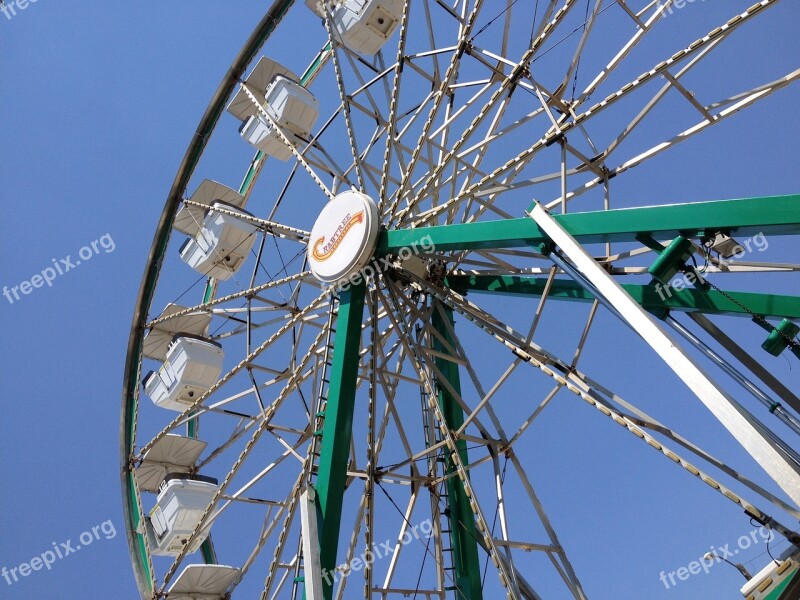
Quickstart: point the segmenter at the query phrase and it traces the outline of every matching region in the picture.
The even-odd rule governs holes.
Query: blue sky
[[[5,328],[0,374],[0,451],[4,482],[0,490],[0,566],[11,568],[70,540],[75,548],[84,532],[98,531],[81,549],[10,585],[0,578],[0,597],[12,600],[41,600],[98,596],[131,600],[137,596],[125,541],[118,473],[119,417],[123,368],[132,312],[146,257],[163,203],[190,136],[217,85],[266,3],[241,0],[234,5],[200,0],[190,3],[68,3],[39,0],[9,20],[0,13],[0,196],[3,200],[1,285],[12,287],[57,263],[64,271],[67,257],[80,264],[11,303],[0,297],[0,317]],[[547,479],[557,474],[582,481],[571,501],[554,492],[549,501],[559,504],[561,540],[575,551],[590,598],[640,597],[682,600],[736,597],[740,575],[720,566],[666,591],[658,575],[687,565],[713,546],[733,545],[753,529],[746,519],[683,473],[678,473],[582,408],[567,418],[587,431],[596,426],[603,435],[571,445],[559,458],[554,473],[540,465],[532,470]],[[797,193],[800,187],[797,167],[800,91],[795,85],[638,171],[621,185],[630,198],[644,197],[639,204]],[[760,482],[767,481],[695,401],[684,398],[674,424],[690,438],[704,439]],[[614,356],[597,356],[583,368],[591,374],[621,362],[631,365],[630,376],[619,387],[635,397],[640,360],[643,372],[653,365],[629,333],[608,318],[598,326],[615,348]],[[755,21],[752,35],[774,39],[785,55],[800,57],[800,45],[794,29],[800,14],[797,3],[785,2],[776,9],[782,17]],[[798,391],[798,363],[766,358],[791,388]],[[767,260],[797,261],[796,247],[786,240],[774,240]],[[704,10],[711,23],[730,13],[722,0],[709,0],[682,10]],[[762,280],[784,294],[800,294],[800,281],[794,275]],[[650,403],[670,402],[681,387],[672,382],[651,391]],[[742,551],[740,560],[763,566],[765,544],[760,542]],[[561,420],[546,423],[554,439],[573,435]],[[759,74],[758,55],[742,62],[743,78]],[[762,334],[744,319],[742,339],[755,344]],[[609,547],[620,557],[616,568],[601,559]],[[297,35],[297,46],[283,51],[313,53]],[[597,505],[593,494],[605,492]]]

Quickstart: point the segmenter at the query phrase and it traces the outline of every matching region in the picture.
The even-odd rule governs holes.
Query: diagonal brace
[[[577,270],[601,297],[599,299],[611,304],[622,319],[634,329],[698,397],[701,401],[745,449],[780,486],[796,505],[800,507],[800,473],[797,466],[788,460],[774,440],[766,437],[763,426],[743,410],[736,401],[719,388],[685,351],[676,344],[651,315],[636,302],[608,272],[539,204],[535,204],[529,214],[542,231],[551,239],[572,262]]]

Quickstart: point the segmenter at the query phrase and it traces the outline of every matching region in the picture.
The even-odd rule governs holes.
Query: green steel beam
[[[148,542],[144,534],[135,529],[133,532],[129,532],[129,539],[134,553],[132,557],[136,565],[141,565],[146,576],[151,576],[149,569],[147,555],[147,546]],[[128,481],[126,492],[128,496],[126,500],[131,512],[129,521],[138,524],[142,522],[142,516],[139,511],[139,504],[136,495],[136,488],[133,473],[129,472],[125,476]]]
[[[792,574],[783,581],[773,590],[769,594],[765,596],[763,600],[792,600],[798,598],[798,593],[800,593],[800,569],[795,569]]]
[[[365,300],[366,284],[363,282],[341,292],[331,368],[331,380],[329,385],[316,487],[320,513],[320,563],[323,573],[333,573],[336,565],[343,501],[352,434],[352,426],[357,380],[362,324]],[[333,580],[323,580],[325,600],[331,600],[333,591]]]
[[[735,315],[749,317],[750,315],[742,306],[761,316],[792,319],[800,319],[800,297],[746,292],[725,292],[732,300],[716,290],[703,291],[693,288],[678,290],[661,287],[660,291],[653,285],[623,284],[623,288],[641,305],[650,312],[657,313],[667,310],[713,314]],[[471,291],[533,296],[541,296],[546,286],[547,279],[528,276],[475,276],[461,275],[448,277],[448,283],[456,291],[463,293]],[[554,279],[548,297],[552,299],[583,302],[590,302],[594,300],[593,296],[572,279]]]
[[[201,553],[203,557],[205,564],[216,564],[218,563],[214,547],[210,535],[203,543],[201,547]]]
[[[446,479],[448,498],[448,513],[451,531],[451,541],[456,593],[457,600],[480,600],[482,596],[479,555],[477,541],[478,537],[473,513],[463,484],[459,477],[451,476]],[[462,408],[446,386],[438,385],[438,401],[448,427],[452,430],[458,430],[464,423],[464,416]],[[436,301],[433,312],[432,325],[438,331],[451,347],[455,346],[450,330],[454,324],[452,309]],[[456,393],[461,394],[460,378],[458,364],[438,355],[435,360],[436,367]],[[469,464],[466,440],[458,440],[456,444],[463,465]],[[440,353],[448,353],[447,347],[437,338],[433,338],[434,349]],[[453,475],[457,470],[449,456],[445,462],[447,475]],[[448,326],[442,313],[449,322]]]
[[[722,232],[738,236],[800,234],[800,194],[742,199],[576,213],[553,215],[561,226],[582,243],[631,242],[644,235],[670,240],[680,235],[695,238]],[[413,249],[432,244],[440,251],[527,247],[550,241],[531,218],[521,218],[495,221],[394,230],[383,233],[379,241],[378,254],[398,253],[403,248]]]

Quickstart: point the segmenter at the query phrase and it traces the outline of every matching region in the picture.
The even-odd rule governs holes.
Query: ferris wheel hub
[[[369,196],[355,190],[349,190],[339,194],[325,206],[313,226],[307,251],[310,268],[316,278],[327,284],[336,284],[345,282],[364,268],[374,252],[380,227],[377,205]]]

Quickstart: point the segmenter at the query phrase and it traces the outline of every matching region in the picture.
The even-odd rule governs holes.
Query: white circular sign
[[[312,229],[307,251],[310,268],[315,277],[323,282],[331,284],[341,283],[362,269],[373,255],[379,229],[378,212],[377,207],[370,197],[358,191],[350,190],[339,194],[327,204],[317,219]]]

